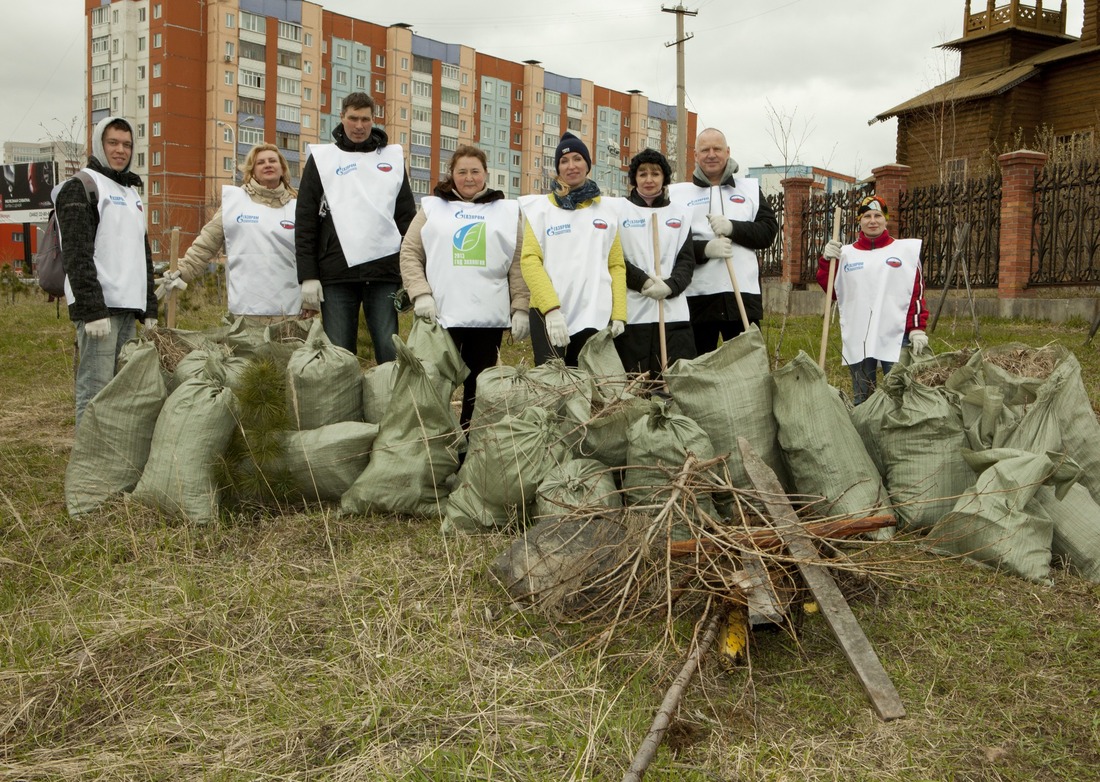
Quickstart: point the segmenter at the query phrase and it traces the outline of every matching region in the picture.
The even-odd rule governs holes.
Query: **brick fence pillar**
[[[911,168],[905,165],[889,164],[872,170],[875,182],[875,194],[883,198],[889,211],[889,217],[887,225],[888,230],[892,236],[899,237],[898,221],[900,197],[902,193],[908,190],[908,182]]]
[[[781,255],[782,261],[781,280],[795,286],[805,283],[814,282],[813,278],[803,281],[802,276],[805,261],[802,248],[802,238],[804,233],[803,216],[804,208],[809,199],[814,181],[813,177],[790,177],[780,181],[784,191],[783,212],[783,231],[779,239],[783,244]]]
[[[1049,157],[1044,153],[1028,150],[1020,150],[999,156],[998,161],[1001,171],[1001,190],[998,289],[998,296],[1003,299],[1021,297],[1027,286],[1031,271],[1031,251],[1035,201],[1034,188],[1037,174]]]

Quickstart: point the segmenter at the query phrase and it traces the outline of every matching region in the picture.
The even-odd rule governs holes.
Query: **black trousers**
[[[467,431],[471,420],[476,399],[476,387],[478,375],[485,369],[496,365],[504,329],[488,327],[454,327],[447,330],[459,351],[461,357],[471,371],[464,382],[460,421],[463,431]]]

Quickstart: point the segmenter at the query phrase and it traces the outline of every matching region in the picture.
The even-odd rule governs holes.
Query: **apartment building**
[[[561,134],[568,129],[587,142],[593,154],[593,176],[607,193],[626,194],[626,167],[633,154],[650,145],[675,158],[676,108],[651,101],[638,91],[618,92],[586,80],[547,72],[537,60],[514,62],[483,54],[468,46],[423,38],[405,24],[381,25],[325,10],[321,4],[300,0],[86,0],[88,126],[113,113],[129,118],[135,126],[134,170],[145,179],[145,200],[154,255],[165,260],[171,226],[181,226],[184,247],[219,206],[221,186],[240,181],[239,167],[251,146],[262,141],[275,143],[289,160],[292,178],[297,180],[311,144],[329,142],[344,95],[368,91],[377,101],[376,121],[403,150],[416,198],[430,193],[458,144],[478,144],[489,158],[489,184],[511,196],[546,191],[553,173],[553,154]],[[696,115],[689,114],[688,138],[694,138]]]

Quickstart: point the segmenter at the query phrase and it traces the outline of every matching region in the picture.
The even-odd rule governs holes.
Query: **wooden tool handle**
[[[825,360],[829,333],[836,266],[836,259],[830,259],[823,315],[823,326],[818,365],[821,369],[825,370]],[[840,233],[841,209],[838,205],[834,210],[832,230],[832,241],[840,241]]]

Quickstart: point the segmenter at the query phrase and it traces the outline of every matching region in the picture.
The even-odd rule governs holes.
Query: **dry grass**
[[[2,423],[0,476],[0,778],[15,780],[207,779],[212,780],[620,780],[696,632],[704,595],[684,602],[681,611],[623,623],[610,635],[607,622],[565,622],[514,608],[487,572],[488,563],[513,540],[504,534],[444,539],[435,520],[343,517],[318,506],[280,515],[236,516],[205,528],[179,524],[122,501],[93,516],[70,520],[63,511],[62,482],[72,424],[71,326],[38,300],[2,306],[24,328],[0,335]],[[808,615],[789,633],[755,633],[747,666],[731,669],[706,656],[646,780],[1100,780],[1100,624],[1100,588],[1061,572],[1047,589],[961,561],[932,557],[911,540],[872,546],[838,544],[850,563],[841,579],[855,612],[899,691],[910,716],[888,725],[878,721],[823,620]],[[983,333],[1039,346],[1054,340],[1056,328],[983,321]],[[783,355],[815,351],[821,322],[810,317],[788,325]],[[1093,350],[1070,344],[1080,358],[1095,406],[1099,372]],[[846,373],[831,365],[830,378],[843,388]],[[934,337],[937,351],[961,348]],[[525,350],[505,349],[506,362]]]

